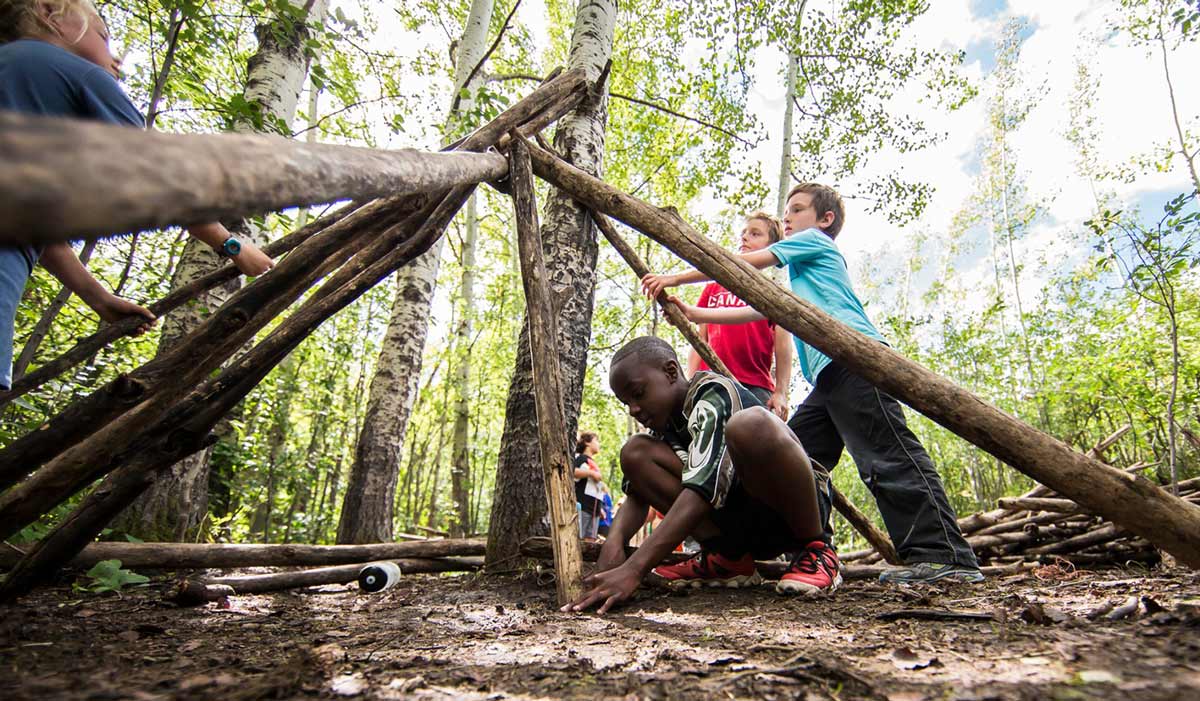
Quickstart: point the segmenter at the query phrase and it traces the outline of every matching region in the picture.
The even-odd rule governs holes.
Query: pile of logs
[[[977,513],[958,519],[960,528],[975,552],[981,565],[1008,566],[1020,563],[1063,564],[1094,566],[1133,563],[1153,564],[1160,560],[1160,553],[1149,541],[1125,530],[1110,521],[1090,513],[1073,500],[1065,498],[1044,486],[1039,486],[1017,497],[998,499],[997,509]],[[872,548],[842,554],[842,561],[856,565],[869,565],[881,561],[880,555]],[[1200,503],[1200,477],[1178,482],[1178,495],[1191,503]],[[1127,425],[1089,451],[1096,458],[1130,429]],[[1140,463],[1126,469],[1126,473],[1135,474],[1154,466],[1149,463]]]

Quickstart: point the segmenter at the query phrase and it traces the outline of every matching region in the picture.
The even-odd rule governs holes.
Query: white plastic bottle
[[[361,591],[373,593],[380,592],[392,587],[399,581],[401,574],[400,568],[395,562],[387,561],[368,563],[360,572],[358,578],[358,583]]]

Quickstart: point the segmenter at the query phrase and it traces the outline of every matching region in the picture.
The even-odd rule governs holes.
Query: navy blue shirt
[[[99,66],[66,50],[42,41],[23,39],[0,45],[0,109],[30,114],[90,119],[121,125],[144,127],[144,118],[112,76]],[[22,250],[32,267],[40,253],[39,247],[23,246]]]

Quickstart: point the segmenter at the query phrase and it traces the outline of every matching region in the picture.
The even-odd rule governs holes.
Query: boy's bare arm
[[[789,408],[789,391],[792,368],[792,342],[790,333],[778,325],[775,329],[775,365],[774,370],[775,390],[769,402],[768,408],[786,421]]]
[[[642,277],[641,283],[644,294],[651,299],[656,299],[661,292],[670,287],[708,281],[712,278],[697,270],[690,270],[681,273],[671,274],[648,274]],[[768,248],[736,255],[757,269],[764,269],[775,265],[780,262]]]
[[[694,490],[685,488],[680,493],[658,526],[627,561],[626,565],[640,573],[639,580],[647,574],[692,533],[696,528],[712,511],[712,506],[707,500]]]
[[[63,283],[65,287],[78,296],[105,321],[114,322],[129,316],[143,316],[147,322],[135,328],[134,335],[142,333],[150,328],[155,320],[154,314],[147,309],[131,301],[112,294],[86,269],[69,245],[63,242],[47,245],[39,259],[41,265]]]
[[[689,352],[687,367],[687,377],[690,378],[698,371],[702,360],[695,348],[691,348]],[[709,340],[708,333],[708,324],[700,324],[698,329],[700,338],[707,342]]]
[[[635,494],[629,493],[621,507],[617,511],[610,526],[609,534],[602,547],[598,562],[598,571],[602,572],[620,566],[625,560],[625,549],[633,535],[643,526],[649,513],[649,506]]]
[[[731,325],[736,324],[742,324],[765,319],[764,315],[750,307],[704,308],[689,304],[671,295],[668,299],[675,303],[689,320],[695,323]]]
[[[274,266],[274,261],[250,241],[241,241],[241,252],[231,258],[234,264],[243,274],[252,276],[261,275]],[[205,224],[195,225],[186,228],[190,235],[218,251],[222,248],[222,244],[233,235],[218,221]]]

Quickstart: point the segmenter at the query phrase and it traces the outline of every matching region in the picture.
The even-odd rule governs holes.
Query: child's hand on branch
[[[154,325],[156,318],[153,313],[149,310],[129,300],[110,294],[92,306],[94,310],[105,322],[114,323],[130,316],[142,317],[145,321],[130,331],[129,336],[139,336],[146,332]]]
[[[244,274],[248,276],[256,276],[264,274],[274,266],[274,261],[255,245],[249,242],[243,242],[241,252],[232,259],[235,266]]]
[[[583,581],[584,586],[588,588],[578,600],[561,608],[563,612],[580,612],[599,602],[603,602],[597,613],[604,614],[614,605],[628,598],[639,585],[642,576],[626,563],[618,567],[586,577]]]
[[[676,276],[668,274],[657,274],[649,273],[641,278],[641,285],[643,293],[650,299],[657,299],[658,295],[663,292],[666,288],[677,286],[678,282]]]
[[[673,295],[666,297],[667,302],[675,304],[683,313],[686,318],[694,323],[698,323],[696,317],[699,307],[687,303]]]

